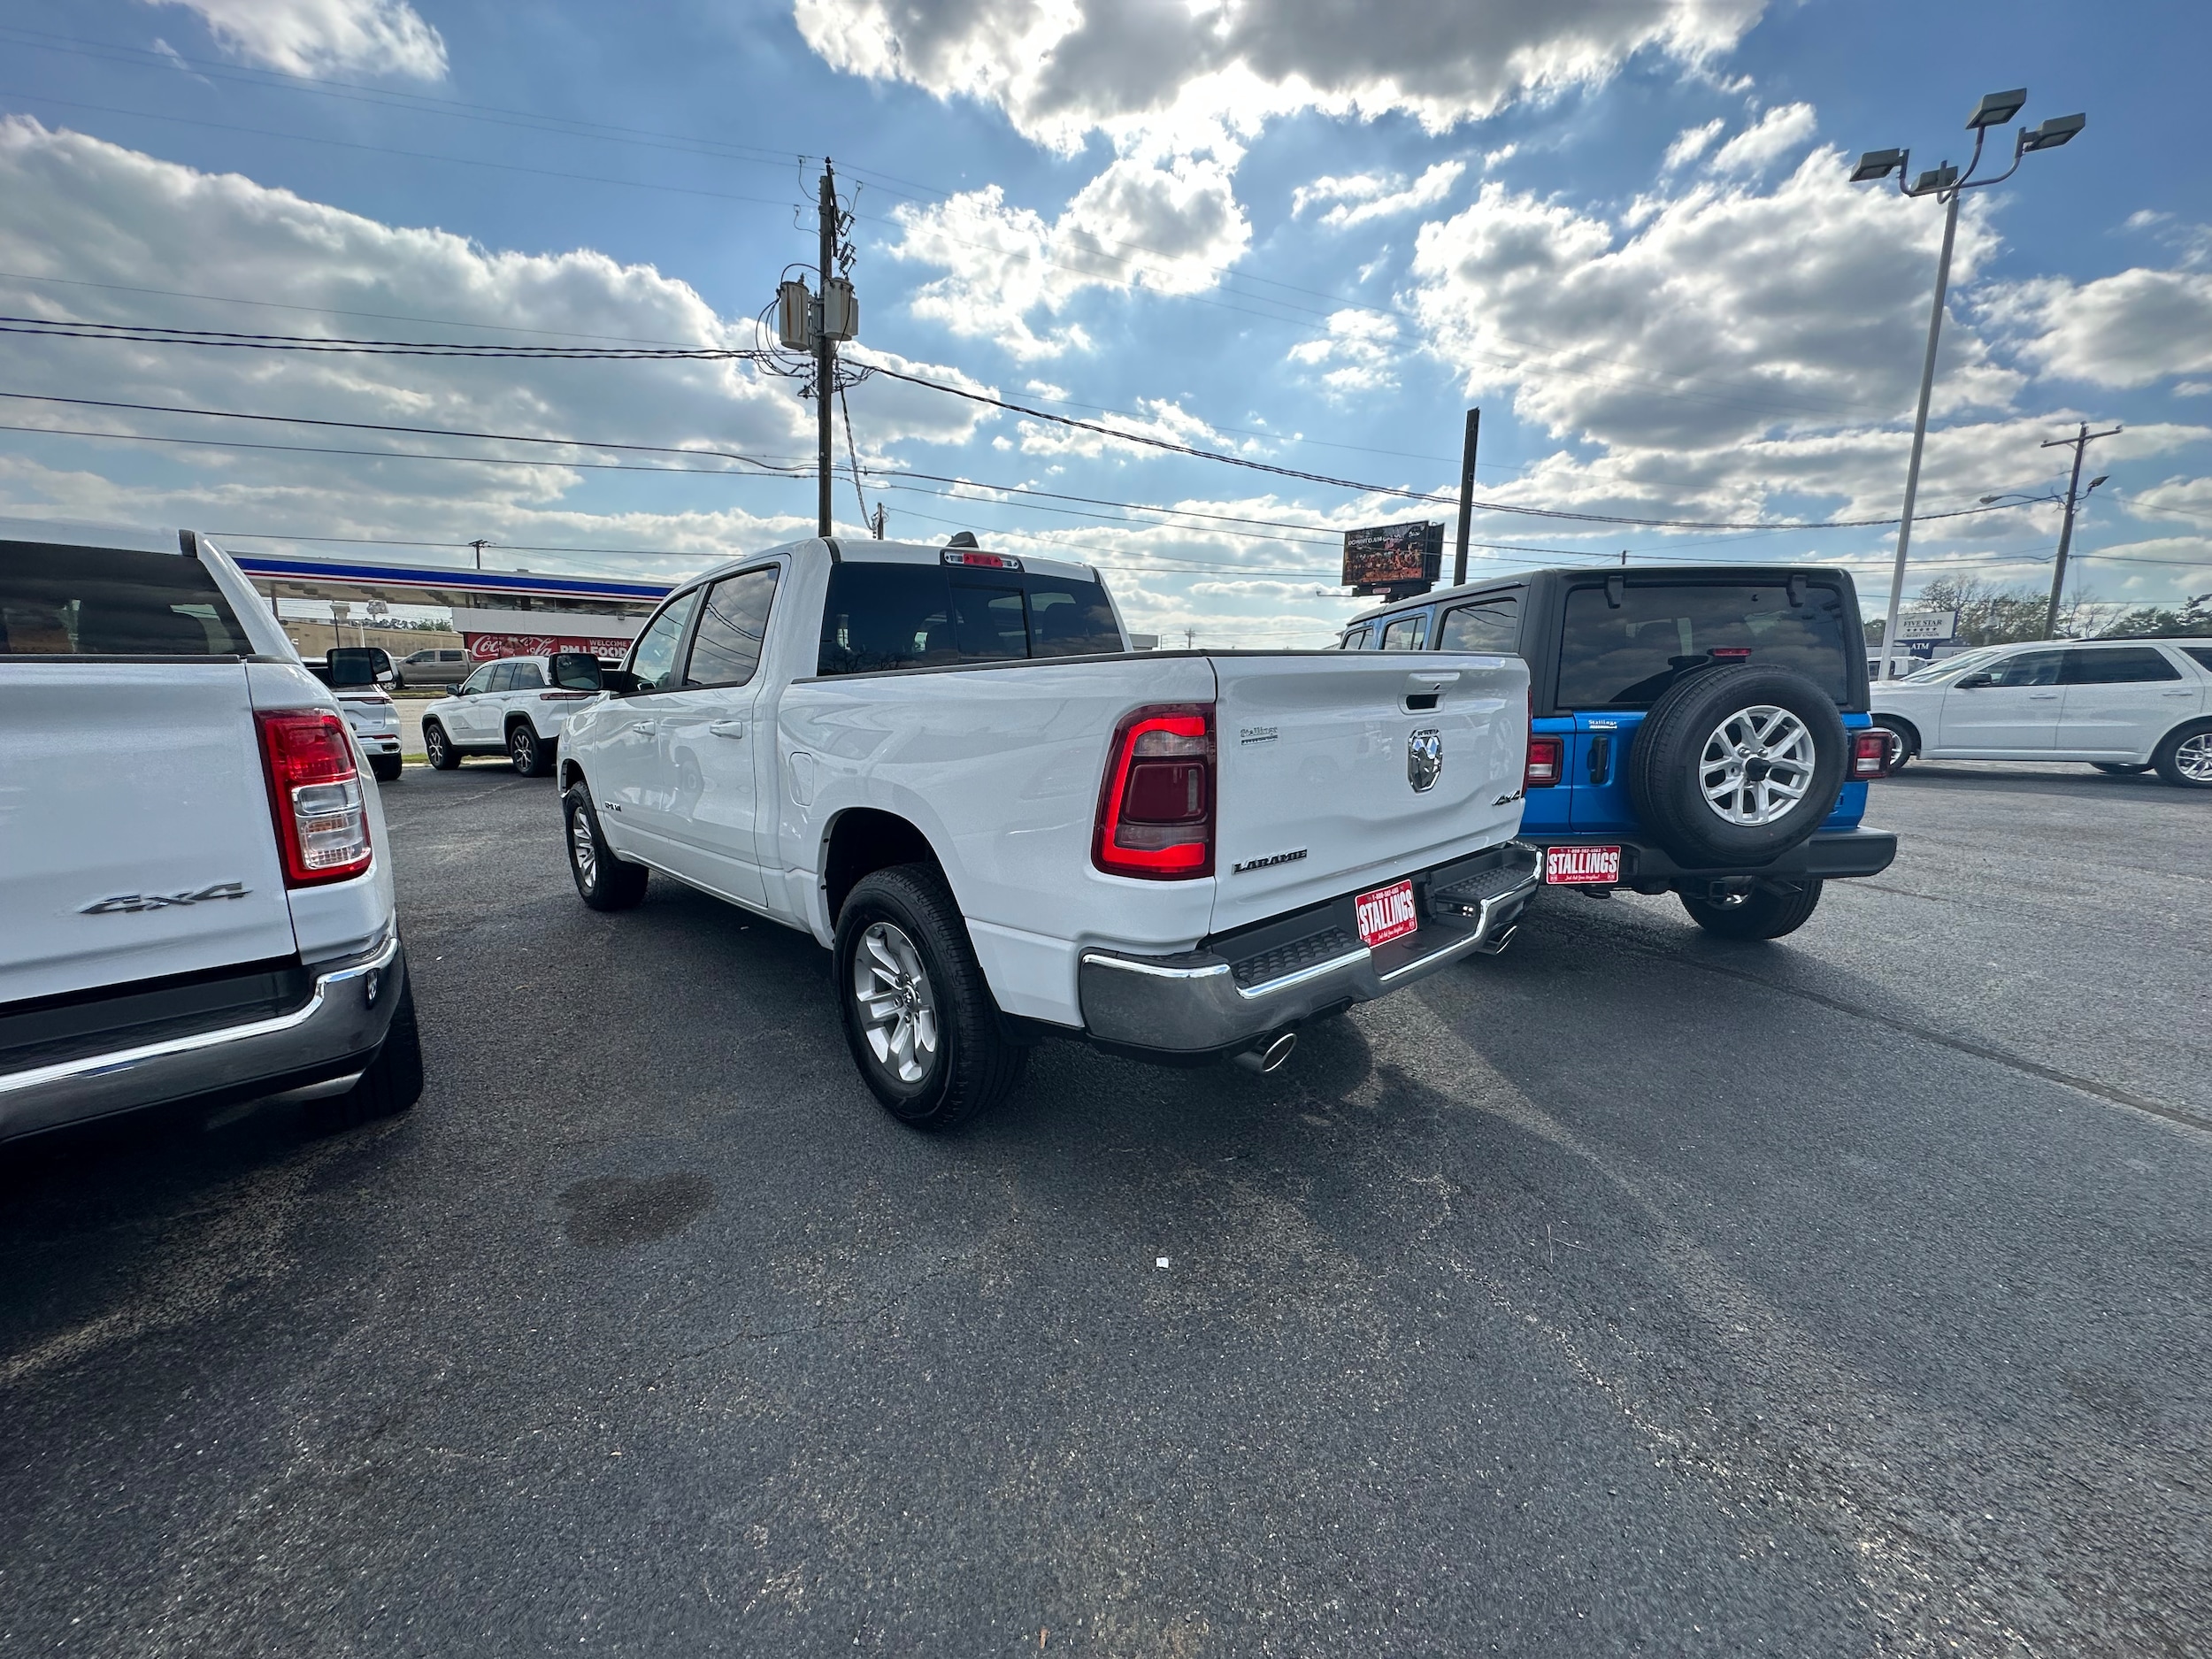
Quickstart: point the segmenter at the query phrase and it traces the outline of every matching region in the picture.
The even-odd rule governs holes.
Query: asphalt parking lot
[[[288,1108],[120,1127],[14,1149],[0,1175],[0,1651],[135,1654],[1586,1655],[1606,1653],[2185,1655],[2212,1646],[2212,1075],[2204,1060],[2212,799],[2079,769],[1921,765],[1878,788],[1870,820],[1901,832],[1902,856],[1877,880],[1837,884],[1802,933],[1766,948],[1709,941],[1671,901],[1548,895],[1513,947],[1313,1032],[1280,1074],[1156,1070],[1056,1042],[997,1114],[943,1139],[906,1132],[875,1108],[848,1062],[815,945],[665,882],[628,915],[584,910],[561,864],[552,785],[481,763],[386,788],[432,1084],[404,1120],[320,1140]]]

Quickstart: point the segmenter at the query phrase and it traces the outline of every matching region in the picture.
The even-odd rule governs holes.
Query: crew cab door
[[[2203,700],[2202,682],[2185,673],[2159,647],[2148,645],[2066,649],[2061,676],[2063,694],[2054,751],[2064,754],[2138,760],[2148,756],[2158,739],[2180,718],[2200,710]]]
[[[507,680],[508,670],[505,663],[489,663],[475,670],[455,692],[455,701],[444,713],[450,738],[460,746],[472,747],[499,741],[493,693]]]
[[[675,596],[648,624],[633,646],[626,667],[634,687],[594,713],[595,741],[587,767],[587,780],[601,815],[603,832],[616,849],[673,869],[678,862],[669,835],[675,800],[684,786],[663,733],[664,724],[677,714],[682,652],[700,594],[694,588]]]
[[[1966,675],[1945,691],[1938,737],[1932,748],[1965,756],[2033,757],[2049,754],[2054,749],[2063,695],[2059,680],[2064,652],[2055,649],[2021,652],[2001,660],[1987,670]]]
[[[780,567],[772,564],[726,577],[707,588],[694,626],[680,689],[663,699],[658,741],[675,760],[681,781],[669,810],[666,831],[679,872],[719,894],[757,907],[767,902],[761,849],[761,782],[773,770],[765,749],[774,736],[757,718],[762,688],[758,671],[768,619],[779,581]]]

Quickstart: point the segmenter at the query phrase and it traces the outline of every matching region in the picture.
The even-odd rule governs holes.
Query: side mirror
[[[602,669],[602,687],[618,697],[634,695],[641,689],[637,676],[626,670],[618,669]]]
[[[550,680],[557,687],[572,690],[596,692],[606,688],[605,672],[596,656],[588,652],[557,652],[549,658]]]
[[[1976,689],[1991,687],[1994,683],[1992,675],[1985,672],[1978,672],[1965,676],[1957,682],[1957,689]]]
[[[380,687],[388,688],[397,685],[398,676],[395,669],[385,667],[378,670],[375,675],[375,681]]]

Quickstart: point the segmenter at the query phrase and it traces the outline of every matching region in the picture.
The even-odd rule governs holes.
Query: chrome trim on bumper
[[[1431,895],[1430,912],[1414,934],[1375,949],[1364,946],[1249,987],[1237,985],[1229,958],[1208,950],[1152,957],[1099,949],[1085,949],[1079,956],[1079,996],[1087,1034],[1122,1048],[1185,1056],[1227,1051],[1325,1009],[1379,998],[1472,954],[1501,949],[1541,879],[1541,859],[1533,849],[1515,842],[1504,853],[1512,877],[1496,893],[1467,901],[1467,913],[1458,914]]]
[[[0,1075],[0,1138],[147,1106],[248,1088],[264,1079],[280,1088],[287,1078],[370,1053],[383,1041],[404,978],[388,972],[401,957],[401,944],[396,929],[366,955],[317,969],[313,989],[301,1007],[278,1016]]]

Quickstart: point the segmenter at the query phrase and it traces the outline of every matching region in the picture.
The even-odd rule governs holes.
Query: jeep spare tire
[[[1680,864],[1693,867],[1755,864],[1775,858],[1807,840],[1833,810],[1846,776],[1849,741],[1833,699],[1809,678],[1788,669],[1746,663],[1702,669],[1680,679],[1654,703],[1631,744],[1627,772],[1632,799],[1647,832]]]

